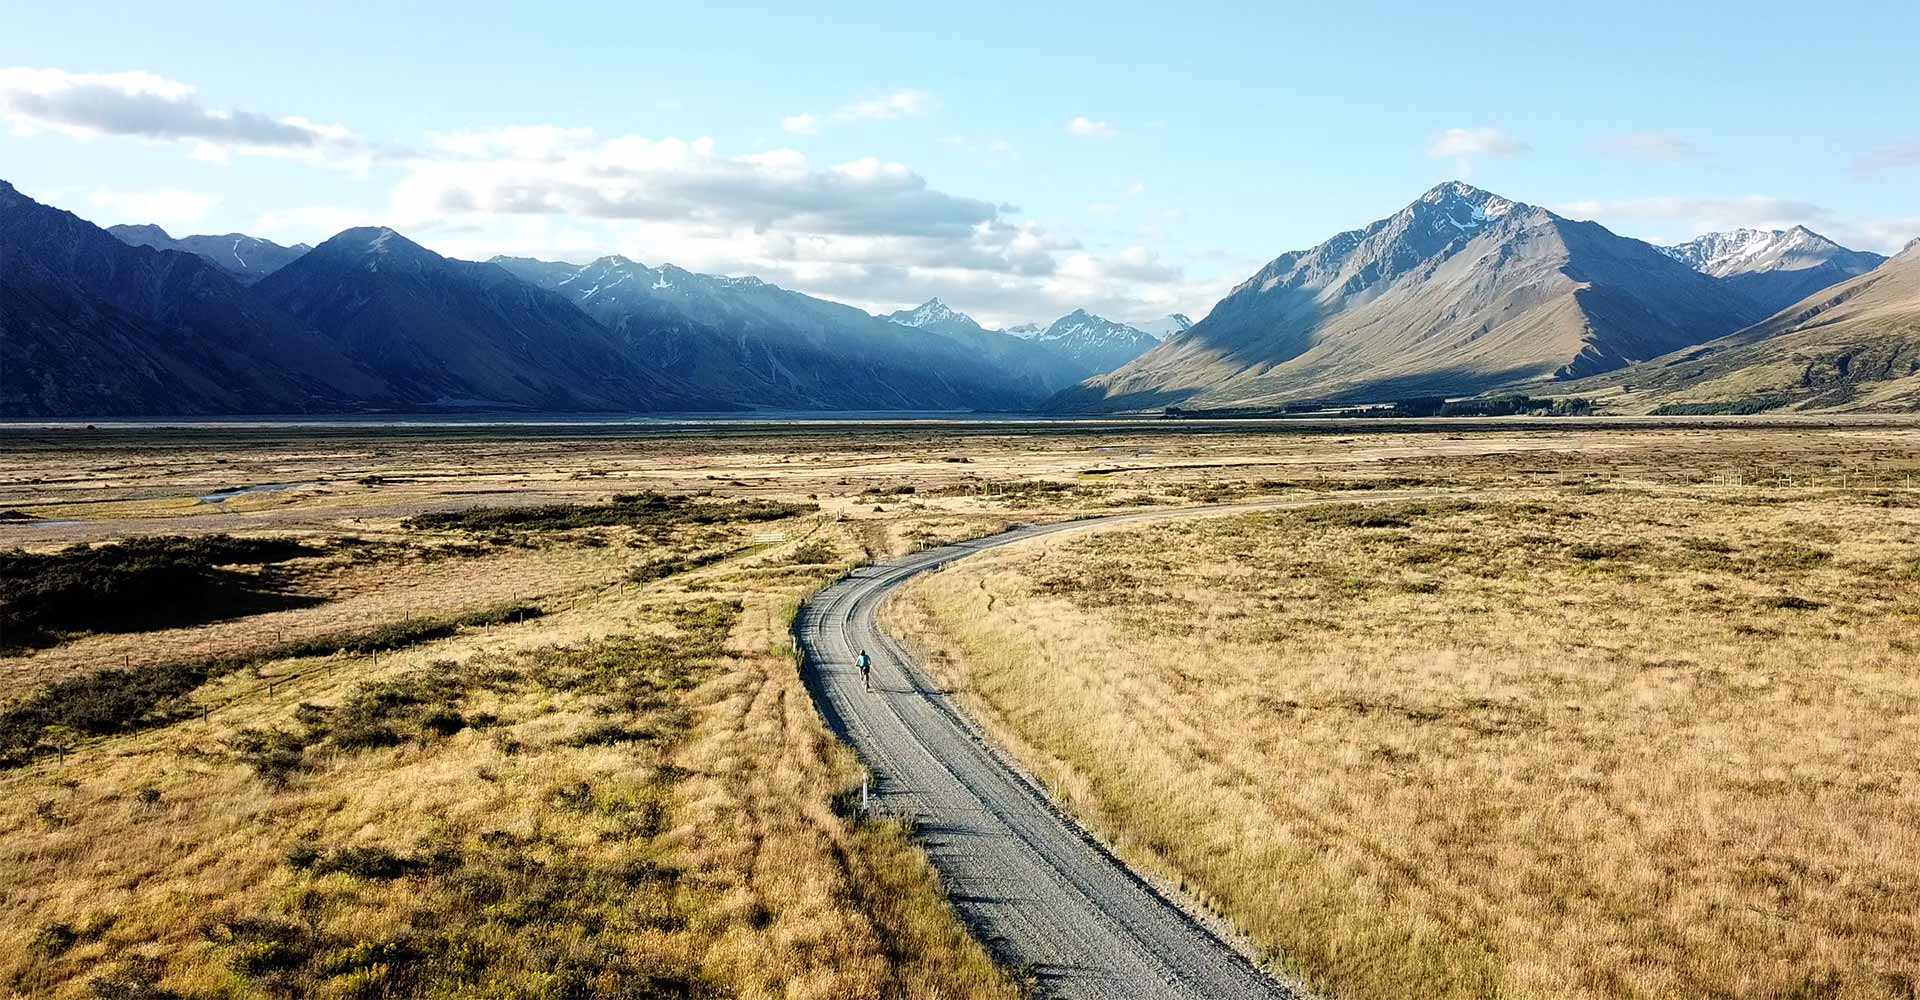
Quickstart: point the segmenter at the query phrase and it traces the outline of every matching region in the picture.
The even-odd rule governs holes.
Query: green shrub
[[[734,553],[726,551],[711,551],[690,556],[655,559],[641,564],[629,571],[628,580],[637,583],[649,583],[674,575],[711,565],[730,557]]]
[[[107,670],[50,684],[0,715],[0,769],[16,767],[55,750],[44,738],[49,728],[61,726],[85,737],[132,732],[163,725],[193,714],[185,698],[207,682],[264,660],[349,653],[362,655],[400,649],[450,636],[463,627],[525,620],[543,614],[538,606],[512,605],[449,618],[408,620],[358,632],[291,642],[245,657]],[[306,744],[286,734],[243,734],[233,748],[268,781],[282,784],[298,765],[299,754]],[[336,744],[351,748],[391,745],[402,741],[403,736],[375,718],[350,712],[333,720]],[[434,716],[437,703],[406,721],[433,732],[457,731],[468,723],[453,724],[458,714]],[[318,718],[332,712],[309,704],[297,710]],[[390,699],[403,696],[389,690],[379,696]]]
[[[336,849],[313,859],[307,870],[317,876],[339,873],[370,881],[389,881],[426,871],[428,865],[422,860],[401,855],[384,847],[367,846]]]
[[[56,957],[64,953],[79,941],[80,935],[71,925],[63,922],[54,922],[45,925],[35,934],[31,944],[32,950],[37,954],[49,957]]]
[[[823,541],[815,540],[797,546],[787,559],[790,565],[815,565],[832,564],[839,560],[838,552],[829,544]]]

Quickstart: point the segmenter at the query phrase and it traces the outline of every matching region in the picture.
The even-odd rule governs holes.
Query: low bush
[[[688,556],[667,557],[650,560],[634,567],[626,574],[629,580],[636,583],[648,583],[719,562],[734,554],[726,551],[712,551]]]
[[[817,510],[815,505],[750,500],[725,503],[648,492],[618,495],[606,504],[557,504],[516,507],[482,507],[417,515],[403,522],[405,527],[418,530],[459,530],[473,532],[549,531],[620,526],[661,528],[679,525],[698,525],[777,520]]]
[[[792,565],[818,565],[831,564],[839,561],[839,554],[831,545],[823,541],[815,540],[797,546],[788,557],[787,562]]]
[[[132,732],[167,724],[194,713],[184,702],[193,691],[209,681],[267,660],[346,653],[360,655],[396,650],[451,636],[461,628],[526,620],[543,614],[537,605],[508,605],[450,618],[406,620],[363,631],[295,641],[245,656],[107,670],[50,684],[0,714],[0,770],[19,766],[57,749],[42,740],[49,729],[59,726],[83,737]],[[341,743],[362,746],[392,745],[406,738],[380,722],[349,713],[332,723]],[[286,745],[255,741],[236,748],[264,776],[284,780],[289,771]],[[456,715],[434,714],[439,705],[412,721],[414,733],[455,731],[467,724]]]
[[[228,569],[232,566],[264,566],[317,552],[303,543],[285,538],[241,538],[218,534],[192,537],[152,536],[98,546],[76,545],[52,553],[0,552],[0,649],[57,644],[65,634],[78,631],[128,632],[197,624],[317,601],[276,587],[269,577]]]

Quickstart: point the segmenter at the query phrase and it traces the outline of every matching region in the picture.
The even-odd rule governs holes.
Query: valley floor
[[[1920,489],[1736,485],[1729,480],[1680,486],[1643,482],[1463,492],[1447,499],[1240,516],[1060,535],[988,553],[912,584],[893,609],[892,626],[920,646],[938,678],[1078,816],[1133,864],[1184,887],[1253,938],[1277,968],[1337,997],[1911,997],[1920,976],[1920,732]]]
[[[969,595],[925,593],[936,644],[1023,642],[1052,633],[976,634],[942,615],[982,599],[1008,630],[1072,619],[1085,631],[1031,650],[1065,685],[1008,714],[992,657],[964,658],[979,710],[1140,863],[1181,877],[1309,979],[1358,997],[1392,983],[1562,985],[1541,935],[1622,926],[1609,912],[1698,918],[1660,940],[1604,939],[1620,978],[1571,984],[1599,996],[1672,985],[1756,996],[1797,964],[1829,995],[1880,995],[1914,974],[1876,949],[1914,897],[1894,863],[1913,860],[1910,775],[1912,675],[1894,644],[1913,631],[1908,475],[1920,473],[1920,436],[1912,424],[1564,429],[1497,423],[1426,428],[896,426],[660,431],[559,428],[32,429],[0,437],[0,547],[6,555],[0,669],[0,995],[1014,997],[1021,985],[964,932],[908,832],[849,810],[859,766],[818,720],[792,660],[786,618],[800,598],[853,563],[997,530],[1012,522],[1391,487],[1449,487],[1468,498],[1379,527],[1311,519],[1193,523],[1153,534],[1053,543],[1054,563],[988,562],[938,581],[983,580]],[[1270,854],[1194,867],[1111,791],[1112,775],[1032,732],[1099,707],[1131,735],[1145,789],[1171,760],[1208,779],[1174,805]],[[1179,621],[1131,644],[1141,657],[1100,672],[1102,642],[1129,636],[1149,594]],[[1727,934],[1755,957],[1740,983],[1690,958]],[[1304,922],[1244,905],[1244,890],[1313,905]],[[66,545],[168,538],[84,563]],[[1578,866],[1597,859],[1618,865],[1602,893]],[[1553,833],[1540,857],[1513,843],[1520,828]],[[1481,903],[1491,892],[1525,901],[1502,921]],[[1411,848],[1381,853],[1367,822]],[[1663,789],[1647,761],[1679,761]],[[1469,705],[1444,663],[1478,686]],[[1702,825],[1724,839],[1678,847]]]

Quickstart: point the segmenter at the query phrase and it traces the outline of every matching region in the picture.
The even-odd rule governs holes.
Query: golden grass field
[[[1574,510],[1610,503],[1672,524],[1622,520],[1620,555],[1531,569],[1517,555],[1563,527],[1546,514],[1447,510],[1388,530],[1279,520],[1202,521],[1058,549],[1056,570],[982,560],[995,616],[1079,616],[1087,631],[1032,661],[1071,685],[1034,705],[1132,729],[1143,757],[1116,776],[1036,741],[1012,715],[995,724],[1136,860],[1175,875],[1318,983],[1358,995],[1392,982],[1604,995],[1759,995],[1803,954],[1807,995],[1889,995],[1903,967],[1871,935],[1912,931],[1912,676],[1895,645],[1913,627],[1913,583],[1855,572],[1868,555],[1897,564],[1913,509],[1870,504],[1920,470],[1911,426],[1867,423],[1571,430],[1499,421],[1474,427],[1261,432],[1226,427],[769,429],[655,433],[559,428],[12,429],[0,442],[0,547],[39,553],[139,536],[295,538],[306,553],[245,573],[284,598],[230,617],[67,634],[0,652],[0,713],[17,713],[53,684],[112,689],[118,676],[207,678],[99,733],[46,730],[21,764],[0,770],[0,996],[479,996],[1014,997],[1021,986],[964,933],[906,831],[849,814],[858,766],[818,720],[793,665],[785,620],[795,603],[846,565],[1032,520],[1420,485]],[[1619,879],[1668,880],[1661,915],[1695,914],[1671,942],[1608,941],[1617,979],[1565,982],[1547,939],[1590,927],[1571,915],[1626,905],[1565,871],[1614,839],[1544,820],[1601,811],[1617,779],[1648,797],[1638,824],[1693,847],[1660,863],[1613,855]],[[1193,870],[1106,794],[1160,780],[1167,760],[1215,780],[1190,789],[1222,809],[1193,834],[1267,849],[1248,892],[1312,903],[1314,919],[1290,925],[1214,884],[1227,869]],[[777,521],[472,530],[408,527],[414,515],[543,504],[585,508],[648,490],[714,505],[790,502],[805,508]],[[1496,707],[1470,711],[1498,723],[1510,697],[1530,728],[1448,737],[1451,758],[1423,742],[1455,729],[1418,713],[1450,704],[1442,668],[1424,668],[1430,689],[1373,690],[1427,658],[1339,659],[1339,654],[1453,637]],[[1092,674],[1058,657],[1097,654],[1105,642],[1317,650],[1320,688],[1273,687],[1231,659],[1149,658]],[[1688,609],[1792,593],[1822,607],[1757,609],[1727,648],[1769,650],[1766,670],[1720,664],[1670,606],[1645,634],[1619,594],[1684,597]],[[1635,748],[1603,726],[1567,785],[1546,782],[1557,761],[1532,738],[1588,718],[1535,701],[1535,675],[1568,678],[1564,701],[1633,725],[1651,742]],[[1217,578],[1123,576],[1048,592],[1075,559],[1133,574],[1166,539],[1232,553]],[[1587,642],[1527,668],[1511,646],[1466,644],[1494,621],[1548,635],[1560,599],[1578,601]],[[1456,856],[1386,856],[1341,835],[1374,824],[1413,845],[1492,822],[1510,834]],[[1714,729],[1727,758],[1656,781],[1642,765],[1697,745],[1660,725],[1672,717]],[[1665,664],[1592,704],[1606,650],[1616,646]],[[1725,986],[1729,957],[1696,969],[1673,957],[1738,931],[1748,979]],[[1425,545],[1442,554],[1394,570],[1410,588],[1329,585]],[[1822,666],[1822,687],[1791,657],[1878,648],[1879,674]],[[1777,583],[1747,581],[1738,568],[1785,541],[1827,554],[1767,568]],[[1845,903],[1882,899],[1908,915],[1857,907],[1852,936],[1820,923]],[[1805,731],[1713,713],[1774,702]],[[1547,861],[1528,854],[1527,823],[1568,838]],[[1146,593],[1181,613],[1135,639]],[[1397,602],[1421,616],[1368,632],[1359,622]],[[1423,813],[1446,780],[1469,780],[1481,791]],[[1729,800],[1708,765],[1744,774],[1754,790]],[[1680,531],[1727,539],[1731,552],[1675,548]],[[1337,930],[1314,951],[1281,936],[1305,925]],[[202,495],[260,483],[295,485],[211,504]],[[1508,745],[1513,767],[1490,780],[1481,748]],[[1300,575],[1236,577],[1271,554]],[[1687,788],[1719,812],[1663,813]],[[1505,919],[1473,898],[1518,893]],[[1511,881],[1491,888],[1468,877],[1491,864]],[[980,692],[994,669],[988,656],[969,669]],[[1001,642],[957,629],[937,642]],[[1805,803],[1784,827],[1776,798]],[[1783,503],[1732,505],[1757,490]]]
[[[929,650],[940,673],[1070,808],[1133,862],[1179,885],[1240,928],[1285,972],[1337,997],[1916,997],[1920,974],[1920,490],[1623,486],[1474,492],[1443,500],[1261,514],[1060,536],[987,554],[913,584],[890,610],[893,626]]]

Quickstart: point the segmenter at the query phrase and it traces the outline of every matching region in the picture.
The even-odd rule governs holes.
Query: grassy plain
[[[941,676],[1079,817],[1137,865],[1177,884],[1246,933],[1276,966],[1334,997],[1916,997],[1920,992],[1920,575],[1920,488],[1742,485],[1709,477],[1701,484],[1481,489],[1440,500],[1250,515],[1060,536],[987,554],[916,583],[889,609],[893,627],[927,650]],[[1888,462],[1913,463],[1915,441]]]
[[[1621,484],[1657,491],[1759,481],[1819,505],[1919,471],[1910,427],[1868,424],[1586,429],[1500,422],[1427,428],[1064,427],[962,426],[652,430],[593,428],[10,428],[0,439],[0,544],[45,560],[72,546],[161,537],[174,555],[274,540],[257,563],[168,565],[211,588],[90,630],[55,580],[36,592],[35,634],[0,634],[0,735],[26,733],[0,770],[0,996],[495,996],[998,997],[1019,991],[959,926],[906,832],[849,815],[845,802],[858,768],[816,717],[790,659],[784,616],[800,597],[849,564],[1027,521],[1265,497],[1303,498],[1417,484],[1491,495],[1557,496]],[[654,494],[768,517],[653,516],[618,498]],[[1791,591],[1824,607],[1773,611],[1789,622],[1868,613],[1822,593],[1824,574]],[[1814,575],[1851,565],[1851,547],[1802,539],[1831,553]],[[1091,587],[1079,599],[1127,599],[1128,587]],[[1904,522],[1905,508],[1877,508],[1882,532]],[[1888,671],[1887,699],[1909,697],[1903,673]]]

